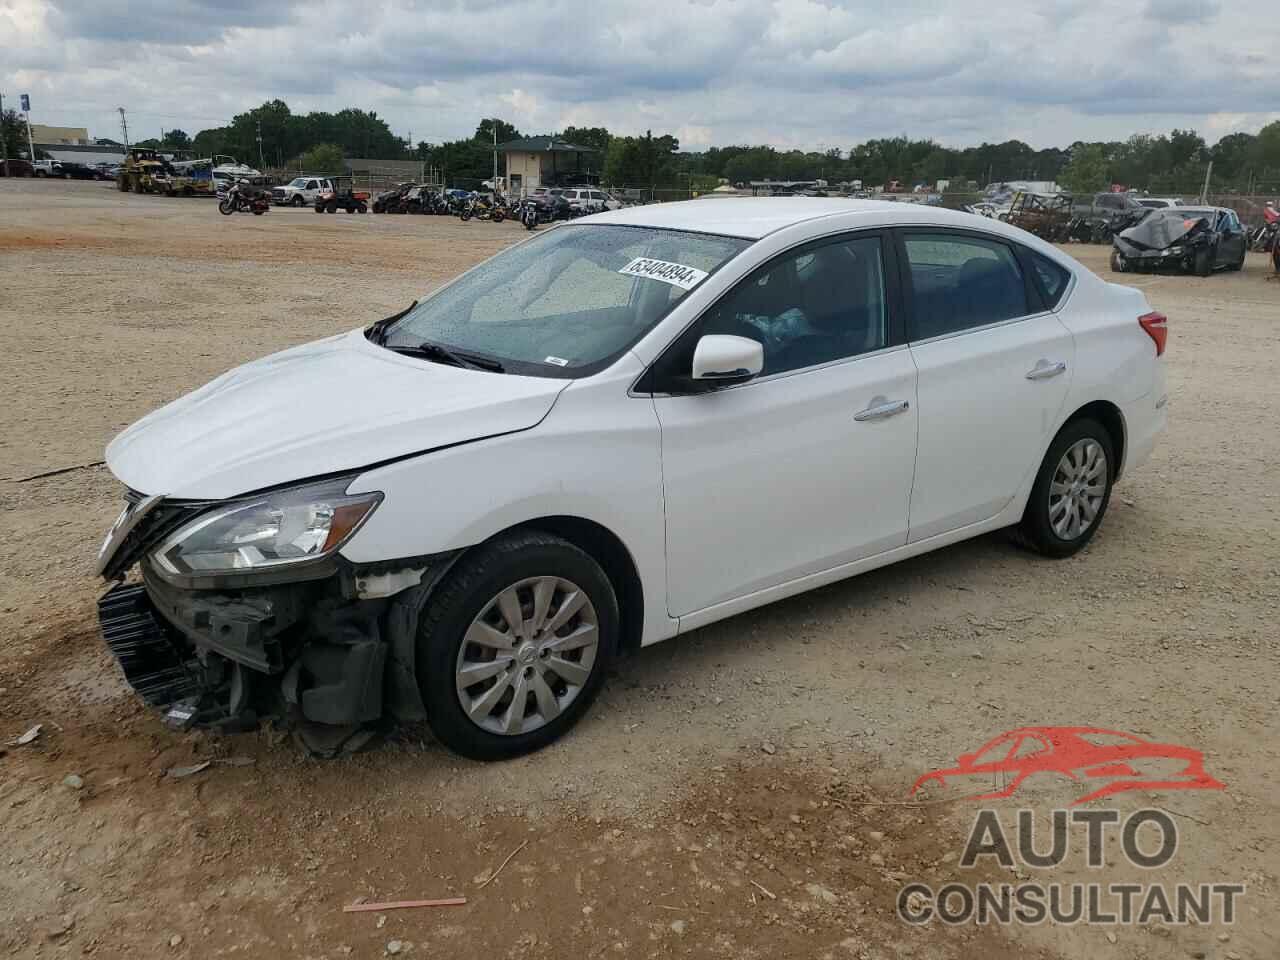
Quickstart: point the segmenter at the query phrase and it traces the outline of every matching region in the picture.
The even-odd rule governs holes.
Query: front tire
[[[421,617],[418,638],[418,678],[430,725],[437,738],[452,751],[474,760],[512,758],[542,748],[562,736],[581,718],[598,693],[617,647],[620,629],[617,599],[607,575],[591,556],[563,539],[536,530],[501,537],[477,547],[464,557],[432,597]]]
[[[1125,261],[1118,251],[1113,249],[1110,259],[1110,263],[1111,271],[1117,273],[1126,272],[1127,266]]]
[[[1193,263],[1193,271],[1197,276],[1206,277],[1210,275],[1212,271],[1213,257],[1213,251],[1208,248],[1201,248],[1195,252]]]
[[[1112,438],[1107,430],[1096,420],[1082,417],[1065,425],[1048,449],[1033,486],[1022,520],[1015,529],[1015,538],[1023,545],[1047,556],[1061,558],[1072,555],[1089,543],[1102,521],[1108,506],[1117,466]]]
[[[305,199],[300,195],[295,195],[291,202],[294,207],[300,208],[306,205]]]
[[[234,206],[232,202],[224,199],[219,202],[218,207],[219,213],[230,216],[234,211]]]

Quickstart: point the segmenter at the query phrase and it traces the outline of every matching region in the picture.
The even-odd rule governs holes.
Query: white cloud
[[[1262,125],[1280,100],[1280,71],[1273,69],[1280,33],[1270,2],[1234,0],[1227,12],[1217,0],[1154,0],[1124,16],[1102,0],[995,0],[962,13],[932,0],[900,0],[891,10],[869,0],[659,0],[646,4],[609,0],[452,0],[375,2],[356,8],[338,0],[264,4],[257,0],[0,0],[0,90],[32,93],[37,121],[90,127],[97,136],[117,131],[116,107],[123,105],[148,136],[175,125],[194,133],[277,96],[297,111],[355,106],[376,110],[401,134],[437,141],[470,134],[480,117],[498,113],[530,134],[573,125],[607,127],[620,133],[675,132],[688,147],[765,141],[783,147],[848,146],[870,136],[905,134],[959,144],[1017,136],[1041,147],[1190,125],[1210,137]]]

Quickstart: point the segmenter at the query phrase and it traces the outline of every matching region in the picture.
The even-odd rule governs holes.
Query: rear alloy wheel
[[[547,534],[531,532],[494,540],[465,555],[428,604],[421,617],[418,644],[418,677],[432,730],[447,747],[463,756],[483,760],[512,757],[536,750],[557,739],[581,717],[599,691],[616,647],[619,628],[616,597],[608,578],[593,558],[568,542]]]
[[[1026,546],[1048,556],[1067,557],[1081,549],[1092,539],[1107,509],[1115,473],[1114,449],[1109,433],[1100,423],[1091,419],[1078,419],[1070,422],[1062,429],[1049,448],[1033,486],[1022,520],[1016,529],[1017,539]]]

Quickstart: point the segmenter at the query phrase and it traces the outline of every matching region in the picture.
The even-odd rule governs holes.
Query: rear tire
[[[432,596],[421,616],[417,642],[418,680],[431,729],[445,746],[464,757],[480,760],[504,759],[535,751],[559,738],[582,717],[600,690],[617,646],[620,631],[618,607],[612,584],[593,557],[560,538],[536,531],[507,535],[478,546],[463,557]],[[543,619],[548,625],[576,590],[586,597],[579,610],[552,633],[523,639],[495,612],[497,599],[523,584],[514,607],[522,621],[521,630],[533,633],[535,599],[531,583],[555,580],[562,585],[549,597]],[[466,687],[460,673],[464,661],[474,667],[492,651],[492,662],[504,661],[508,665]],[[594,620],[594,648],[574,647],[542,654],[539,644],[562,642],[571,634],[590,634]],[[584,665],[585,679],[570,687],[567,676],[555,674],[557,657]],[[479,647],[465,639],[483,619],[499,628],[480,626],[488,641]],[[526,732],[503,733],[492,729],[510,717],[518,717],[517,727],[533,727]],[[483,699],[503,687],[490,706]],[[501,640],[504,633],[512,637],[510,651]],[[524,699],[516,708],[517,693]]]
[[[1014,531],[1014,538],[1021,545],[1050,557],[1063,558],[1074,554],[1090,542],[1101,523],[1108,506],[1117,466],[1113,441],[1108,431],[1097,420],[1082,418],[1068,422],[1051,443],[1036,478],[1022,519]]]

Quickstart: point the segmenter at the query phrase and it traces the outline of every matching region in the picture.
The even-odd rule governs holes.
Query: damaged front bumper
[[[119,579],[137,563],[142,582],[117,582],[97,603],[102,635],[133,689],[175,728],[202,726],[229,732],[250,730],[267,720],[292,727],[311,750],[329,755],[364,738],[385,719],[409,723],[426,718],[415,671],[418,617],[423,601],[453,560],[449,554],[359,568],[337,557],[321,577],[313,567],[297,582],[273,582],[229,588],[178,586],[161,576],[149,552],[183,517],[171,516],[172,505],[152,506],[111,552],[107,575]],[[189,520],[191,509],[180,510]]]

